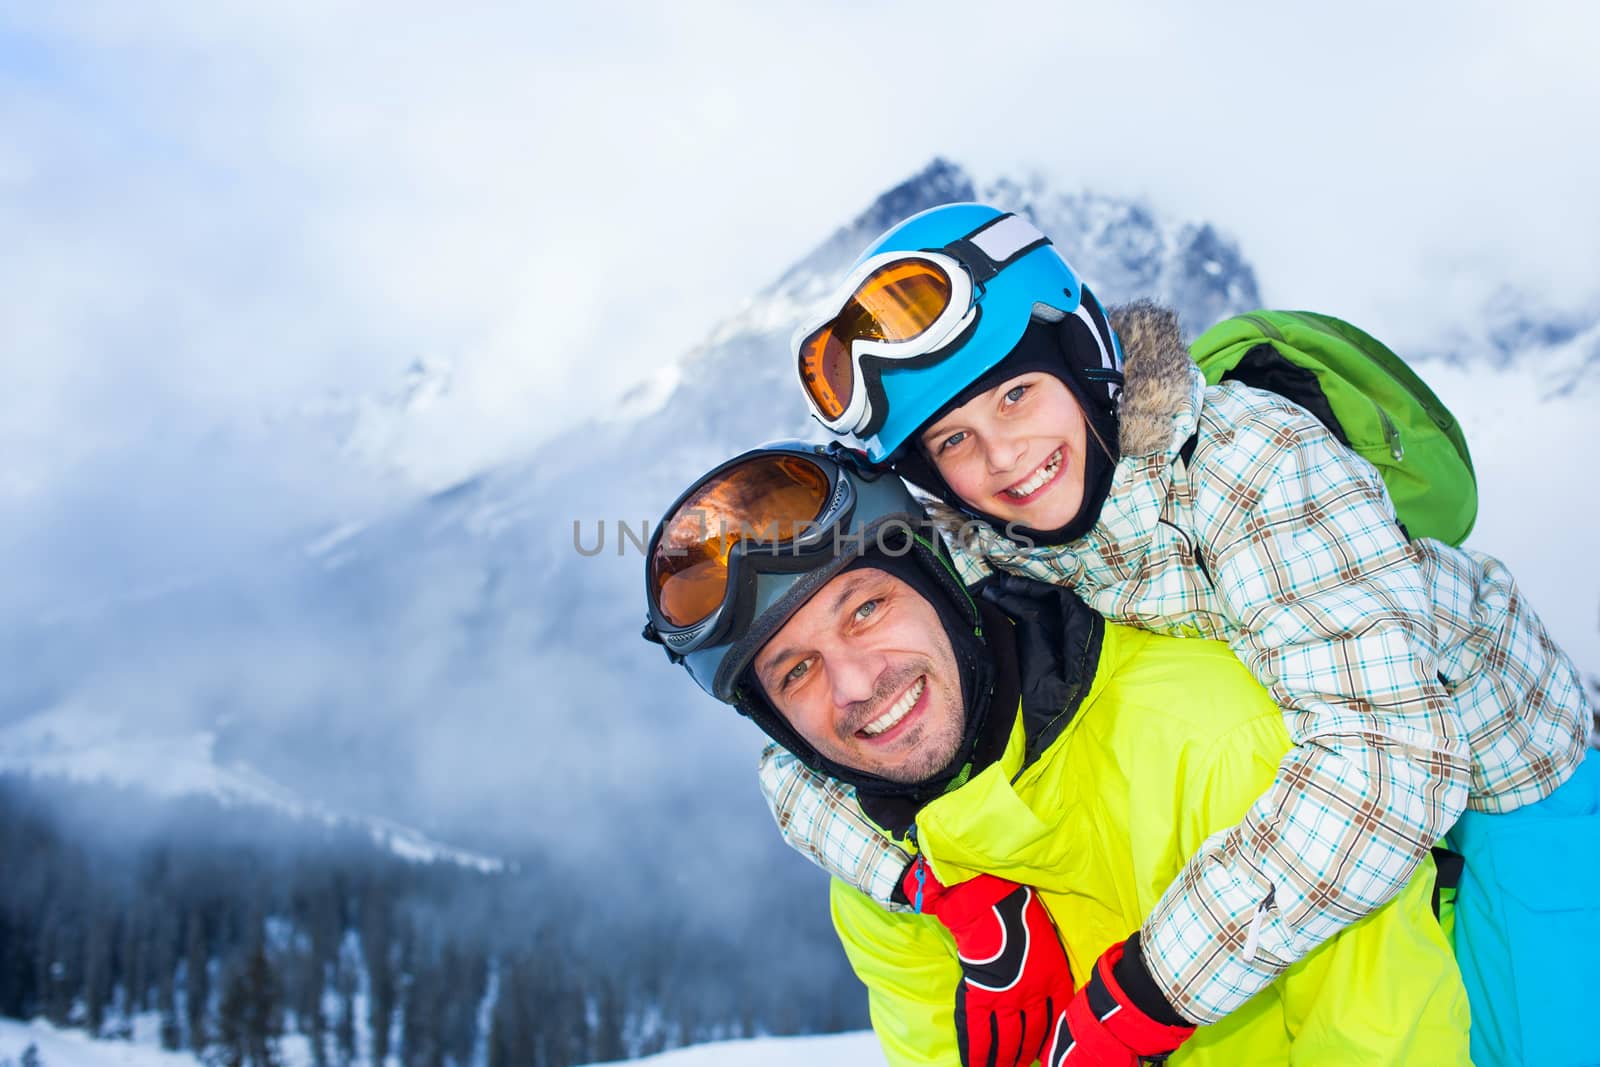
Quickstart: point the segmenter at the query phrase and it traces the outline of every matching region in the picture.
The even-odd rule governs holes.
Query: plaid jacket
[[[1024,548],[971,523],[954,536],[958,564],[972,581],[993,567],[1071,586],[1106,618],[1163,633],[1224,639],[1282,707],[1294,745],[1271,786],[1238,826],[1208,838],[1146,920],[1141,934],[1149,967],[1179,1013],[1202,1024],[1225,1016],[1329,937],[1391,898],[1466,807],[1494,813],[1548,796],[1582,760],[1590,717],[1577,675],[1496,559],[1431,541],[1405,541],[1380,476],[1303,410],[1277,397],[1231,383],[1207,388],[1181,341],[1174,316],[1147,304],[1113,314],[1128,362],[1119,436],[1123,452],[1097,526],[1069,547]],[[819,864],[885,903],[908,858],[863,815],[849,788],[809,771],[781,749],[769,747],[762,759],[760,782],[786,839]],[[1179,453],[1192,436],[1196,443],[1187,463]]]

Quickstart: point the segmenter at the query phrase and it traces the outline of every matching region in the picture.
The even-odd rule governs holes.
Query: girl
[[[1457,910],[1457,948],[1474,1006],[1473,1054],[1486,1062],[1564,1062],[1593,1045],[1579,1023],[1597,990],[1550,958],[1575,927],[1538,927],[1576,876],[1553,877],[1551,853],[1532,871],[1495,851],[1497,841],[1545,840],[1541,812],[1594,813],[1600,772],[1583,758],[1590,717],[1572,664],[1549,637],[1498,560],[1427,539],[1407,540],[1378,473],[1299,406],[1234,382],[1208,387],[1189,357],[1173,313],[1146,302],[1107,314],[1041,234],[1022,218],[977,204],[937,207],[896,226],[867,251],[818,324],[796,335],[800,376],[815,416],[934,497],[969,582],[993,568],[1066,584],[1106,618],[1165,633],[1225,640],[1281,706],[1295,747],[1241,824],[1209,839],[1167,889],[1139,932],[1149,1015],[1204,1024],[1223,1018],[1311,950],[1398,893],[1429,849],[1453,828],[1469,863]],[[762,785],[790,843],[887,905],[907,858],[861,817],[851,795],[773,748],[763,756]],[[1562,847],[1593,868],[1600,834],[1595,819],[1560,822]],[[1600,919],[1587,915],[1583,936],[1600,936]],[[1513,963],[1523,983],[1513,997],[1506,986]],[[1525,975],[1550,975],[1535,991]]]

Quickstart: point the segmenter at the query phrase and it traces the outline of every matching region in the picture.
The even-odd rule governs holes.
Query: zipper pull
[[[923,898],[926,879],[926,860],[917,843],[916,827],[914,823],[907,830],[907,839],[911,846],[917,850],[917,854],[913,862],[913,869],[915,873],[917,885],[915,898],[912,902],[914,911],[919,914],[923,913]]]
[[[1384,410],[1379,408],[1379,413],[1383,426],[1385,439],[1391,455],[1396,462],[1404,460],[1405,451],[1398,429]]]
[[[1259,946],[1260,926],[1268,909],[1275,904],[1275,886],[1269,885],[1268,893],[1260,903],[1250,922],[1243,951],[1245,963],[1254,962]]]

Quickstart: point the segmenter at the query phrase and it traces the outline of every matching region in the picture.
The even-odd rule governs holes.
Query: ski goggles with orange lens
[[[882,252],[859,263],[825,306],[828,310],[796,331],[793,344],[803,389],[814,416],[834,433],[868,437],[880,428],[887,411],[878,374],[888,366],[911,368],[934,364],[953,351],[976,324],[981,313],[982,285],[1011,263],[1049,240],[1030,223],[1017,215],[1002,215],[940,250]]]
[[[927,520],[899,478],[873,469],[858,455],[837,442],[822,446],[796,442],[766,446],[731,459],[701,477],[673,503],[648,543],[646,568],[648,613],[645,638],[663,644],[673,660],[684,663],[699,684],[721,700],[729,697],[717,688],[719,680],[729,686],[744,663],[814,591],[855,558],[884,539],[889,524],[896,521],[908,531],[925,527]],[[743,649],[737,663],[725,670],[730,648]]]

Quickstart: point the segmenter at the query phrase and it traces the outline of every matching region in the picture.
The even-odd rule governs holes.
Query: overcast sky
[[[395,389],[414,360],[449,369],[449,397],[399,433],[378,423],[367,432],[425,485],[441,485],[610,403],[624,385],[685,352],[733,307],[874,197],[940,153],[985,178],[1037,168],[1061,186],[1143,197],[1160,212],[1211,221],[1238,239],[1270,302],[1343,313],[1404,344],[1460,320],[1503,283],[1560,308],[1600,295],[1598,9],[1578,4],[1011,3],[809,4],[612,3],[439,5],[197,1],[189,4],[9,4],[0,13],[0,448],[0,552],[117,516],[123,541],[163,541],[171,512],[199,498],[221,501],[207,536],[218,545],[270,515],[318,514],[357,491],[314,461],[296,412],[331,409]]]

